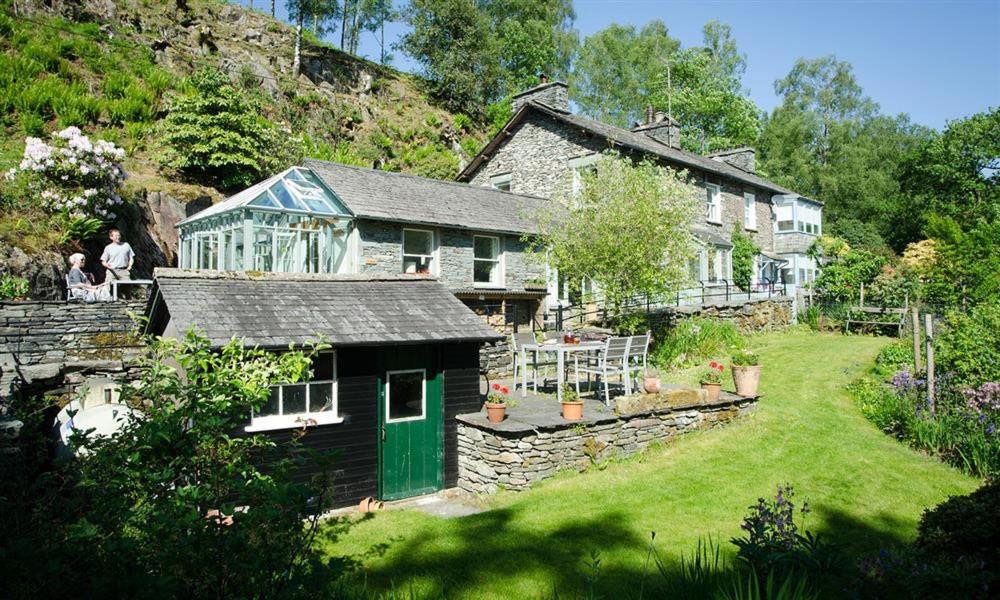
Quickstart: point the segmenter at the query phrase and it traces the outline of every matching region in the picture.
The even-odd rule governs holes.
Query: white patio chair
[[[512,370],[515,387],[516,387],[521,366],[520,361],[520,354],[523,345],[536,342],[532,332],[519,332],[517,333],[512,333],[510,341],[512,365],[511,372]]]
[[[638,373],[637,380],[645,377],[647,370],[647,363],[648,351],[651,339],[651,332],[648,331],[642,335],[631,336],[628,355],[626,362],[629,378],[634,373]]]
[[[574,362],[575,382],[577,394],[579,394],[580,373],[592,374],[600,377],[604,387],[605,404],[610,406],[609,380],[611,376],[620,375],[622,380],[622,384],[626,395],[630,393],[630,388],[628,380],[628,354],[631,337],[611,337],[606,340],[604,348],[600,350],[595,360],[587,360],[581,365],[578,356],[574,355]]]

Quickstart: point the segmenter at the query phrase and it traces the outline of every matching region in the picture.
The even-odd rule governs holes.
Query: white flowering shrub
[[[116,210],[123,202],[120,194],[121,186],[127,176],[120,162],[125,158],[124,150],[105,140],[92,141],[76,127],[69,127],[52,135],[51,143],[35,137],[27,137],[23,158],[18,167],[7,172],[7,180],[26,179],[26,189],[41,202],[44,208],[74,220],[97,218],[104,221],[115,220]]]

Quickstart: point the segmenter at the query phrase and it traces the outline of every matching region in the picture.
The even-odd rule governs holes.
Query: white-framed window
[[[512,173],[505,173],[492,176],[490,177],[491,186],[495,189],[505,191],[511,191]]]
[[[424,419],[426,414],[426,369],[412,369],[408,370],[387,371],[384,394],[386,423],[391,423],[420,420]]]
[[[433,274],[435,269],[434,234],[432,230],[403,229],[402,238],[402,272],[409,274]]]
[[[757,208],[755,194],[751,193],[744,193],[744,228],[750,230],[757,230],[757,220],[756,216]]]
[[[474,261],[473,272],[473,281],[476,286],[483,286],[498,287],[503,286],[504,281],[503,256],[500,237],[474,235],[473,240]]]
[[[339,423],[343,421],[338,412],[338,393],[335,352],[325,352],[316,355],[313,359],[310,378],[306,381],[272,386],[269,399],[261,409],[252,413],[251,422],[245,429],[250,432]]]
[[[583,174],[587,172],[596,170],[596,163],[599,159],[600,155],[596,153],[570,159],[569,158],[568,165],[572,173],[572,185],[571,190],[574,195],[578,194],[582,188],[583,180]]]
[[[706,221],[714,223],[721,223],[721,189],[718,185],[717,184],[706,184]]]
[[[777,231],[782,232],[790,232],[795,230],[795,206],[793,202],[781,203],[775,207],[775,215],[777,227]]]
[[[797,229],[799,232],[816,235],[820,235],[821,207],[807,203],[798,203],[796,211]]]

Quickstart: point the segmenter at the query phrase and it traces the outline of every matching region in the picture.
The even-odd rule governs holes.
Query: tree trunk
[[[298,12],[294,47],[293,68],[293,76],[298,77],[301,69],[301,43],[303,24],[303,16],[301,11]]]
[[[270,3],[271,11],[271,15],[273,19],[276,15],[276,0],[271,0],[271,5]]]
[[[344,0],[342,11],[341,37],[340,48],[346,51],[348,40],[349,40],[347,32],[349,20],[349,13],[351,9],[351,0]]]
[[[319,20],[317,12],[313,12],[312,19],[312,31],[314,35],[318,37],[318,24]]]

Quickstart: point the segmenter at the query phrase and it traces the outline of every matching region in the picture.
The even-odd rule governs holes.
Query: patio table
[[[605,343],[598,341],[571,343],[560,342],[556,343],[531,343],[523,344],[520,352],[522,380],[522,398],[527,396],[527,357],[529,351],[538,353],[543,352],[554,352],[557,356],[557,400],[562,401],[562,386],[565,376],[565,359],[567,354],[575,352],[593,352],[605,348]]]

